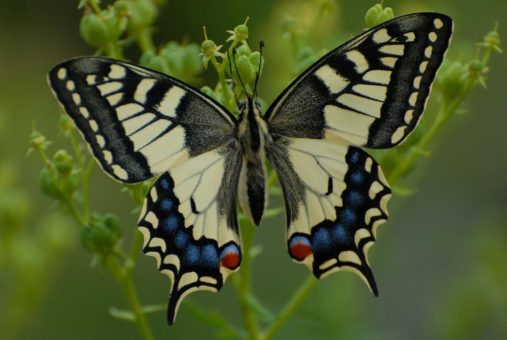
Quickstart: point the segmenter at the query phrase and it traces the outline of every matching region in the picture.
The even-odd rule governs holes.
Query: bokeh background
[[[300,309],[287,323],[277,338],[350,339],[494,339],[507,338],[507,154],[507,116],[505,99],[507,67],[505,55],[493,55],[487,90],[477,87],[464,104],[465,114],[455,117],[431,144],[431,157],[421,162],[407,184],[417,189],[410,197],[394,196],[390,204],[390,221],[380,229],[378,242],[370,252],[370,259],[380,291],[380,298],[373,298],[359,278],[347,272],[334,275],[320,282]],[[0,339],[136,339],[138,335],[134,325],[111,317],[108,313],[109,306],[126,307],[121,290],[107,270],[90,266],[91,256],[80,244],[78,228],[38,188],[38,178],[42,165],[38,156],[27,154],[33,124],[53,142],[52,150],[68,145],[57,129],[58,108],[45,82],[46,71],[53,65],[69,57],[94,53],[93,49],[83,43],[78,30],[81,13],[77,9],[77,1],[0,0]],[[227,38],[226,32],[249,16],[251,46],[261,39],[266,42],[265,57],[267,61],[260,87],[261,96],[269,103],[291,79],[283,71],[289,43],[282,38],[281,23],[288,13],[301,20],[310,19],[315,2],[298,0],[216,1],[168,1],[157,22],[156,41],[202,41],[202,24],[207,26],[209,35],[218,42]],[[471,59],[482,36],[499,20],[501,34],[507,21],[507,3],[503,0],[390,1],[385,4],[394,8],[396,15],[425,10],[447,13],[455,19],[455,34],[449,55],[455,59]],[[286,255],[284,221],[280,218],[262,223],[255,242],[263,247],[263,253],[253,263],[254,290],[272,311],[278,311],[308,274],[307,269],[292,263]],[[135,228],[137,216],[131,213],[134,204],[118,185],[97,170],[92,179],[92,205],[96,211],[118,213],[124,228]],[[316,43],[324,48],[331,48],[364,29],[364,12],[375,2],[363,0],[337,2],[336,17],[327,24],[337,38]],[[163,312],[148,316],[157,338],[200,338],[213,336],[214,330],[193,316],[183,304],[176,325],[168,329]],[[140,255],[134,278],[142,301],[151,304],[165,304],[169,286],[166,277],[159,274],[152,259]],[[231,286],[227,284],[219,294],[197,293],[189,299],[237,323],[241,322]],[[275,198],[271,206],[280,204]]]

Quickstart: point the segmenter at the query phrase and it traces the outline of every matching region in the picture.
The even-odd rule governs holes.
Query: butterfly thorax
[[[255,224],[259,225],[267,200],[266,189],[265,145],[269,137],[266,121],[262,118],[258,106],[252,98],[248,98],[247,102],[241,113],[238,125],[238,137],[241,147],[243,161],[239,186],[239,199],[242,210],[246,214],[252,219]]]

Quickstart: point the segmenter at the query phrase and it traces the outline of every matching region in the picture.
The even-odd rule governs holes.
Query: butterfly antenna
[[[247,93],[246,88],[242,80],[235,61],[235,55],[236,51],[237,50],[233,49],[233,57],[234,65],[236,72],[238,76],[238,78],[243,89],[246,95],[248,96],[248,91]]]
[[[260,41],[259,45],[260,55],[259,64],[254,85],[253,97],[255,97],[257,94],[257,86],[260,75],[262,63],[262,50],[265,45],[263,41]]]

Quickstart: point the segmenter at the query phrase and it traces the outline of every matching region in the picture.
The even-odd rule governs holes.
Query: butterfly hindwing
[[[267,113],[271,134],[293,137],[318,138],[340,138],[344,143],[373,148],[389,148],[401,143],[415,127],[423,111],[436,73],[442,61],[452,33],[452,20],[445,15],[433,13],[418,13],[399,17],[384,23],[360,35],[329,53],[318,61],[294,81],[274,102]]]
[[[241,259],[240,242],[237,218],[236,198],[241,162],[238,150],[232,141],[229,146],[204,153],[162,174],[150,190],[145,200],[139,223],[139,229],[144,236],[144,252],[156,258],[159,270],[171,278],[172,284],[167,317],[170,324],[174,322],[180,302],[190,293],[197,290],[207,290],[215,292],[219,290],[230,272],[238,269]]]
[[[127,183],[140,182],[161,173],[171,166],[203,152],[217,148],[232,137],[235,119],[218,104],[189,86],[175,79],[151,70],[127,63],[105,58],[82,57],[69,60],[54,67],[49,73],[49,82],[58,100],[79,129],[101,167],[116,180]]]
[[[368,284],[376,295],[376,286],[367,261],[367,249],[375,242],[376,228],[387,220],[387,205],[391,192],[379,166],[366,152],[357,147],[341,145],[324,140],[282,138],[270,146],[268,157],[276,170],[283,190],[286,203],[288,230],[288,250],[292,259],[306,264],[316,277],[321,278],[341,269],[355,270]]]

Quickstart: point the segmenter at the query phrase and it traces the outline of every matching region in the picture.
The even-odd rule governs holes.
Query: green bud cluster
[[[384,22],[394,18],[394,13],[392,7],[386,7],[384,8],[382,4],[377,4],[367,10],[365,17],[365,21],[367,28],[371,28],[380,24]]]
[[[121,59],[123,55],[122,46],[131,41],[136,40],[144,51],[155,49],[151,40],[151,29],[158,15],[157,1],[151,0],[118,0],[111,5],[104,9],[100,8],[97,3],[90,0],[84,3],[85,13],[80,22],[80,33],[84,41],[111,56]]]
[[[232,77],[239,82],[238,71],[242,82],[245,84],[252,84],[255,80],[257,73],[259,69],[260,57],[260,51],[252,51],[248,45],[244,44],[237,48],[233,54],[225,57],[224,60],[224,66],[226,74]],[[234,59],[233,65],[228,65],[230,64],[229,56]]]
[[[484,36],[483,41],[480,45],[481,46],[486,48],[490,48],[494,50],[499,53],[503,53],[503,52],[500,46],[501,46],[501,40],[500,35],[497,29],[496,28],[491,31],[490,31]]]
[[[80,23],[80,33],[84,41],[93,46],[102,50],[107,50],[109,44],[113,44],[117,42],[122,34],[124,33],[127,27],[127,17],[120,14],[112,8],[111,8],[100,11],[100,13],[88,13],[83,16]]]
[[[75,166],[73,157],[65,150],[61,149],[55,153],[52,160],[47,160],[47,166],[41,170],[39,177],[39,184],[41,191],[49,197],[55,199],[60,199],[64,195],[70,196],[78,190],[80,179],[80,171]]]
[[[92,253],[98,254],[105,257],[113,253],[122,235],[118,218],[113,214],[110,213],[106,214],[93,214],[89,224],[84,226],[81,232],[81,240],[84,247]]]
[[[436,86],[440,91],[444,98],[451,100],[460,94],[463,90],[466,84],[468,76],[468,66],[460,61],[447,61],[443,63],[443,64],[436,80]]]
[[[172,41],[162,47],[158,52],[150,51],[143,53],[140,59],[140,64],[147,67],[172,76],[189,83],[196,83],[198,76],[202,71],[202,67],[199,52],[199,48],[197,44],[187,44],[185,45]]]

